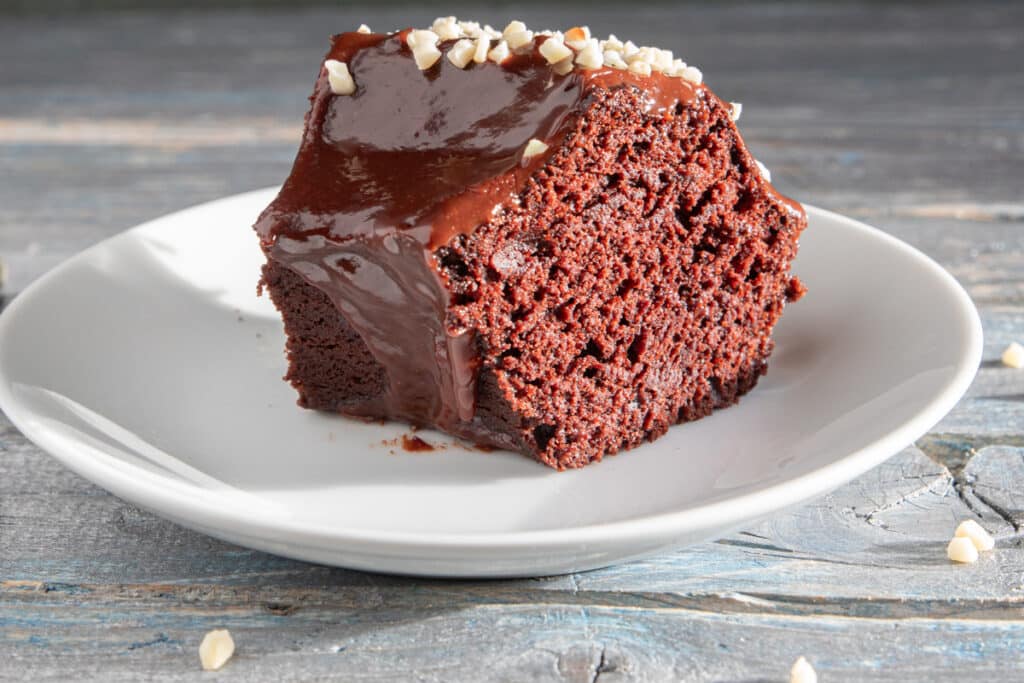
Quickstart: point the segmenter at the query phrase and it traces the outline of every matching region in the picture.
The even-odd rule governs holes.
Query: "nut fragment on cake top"
[[[266,259],[261,282],[284,317],[290,381],[305,408],[437,428],[480,445],[518,451],[556,469],[577,468],[659,437],[677,423],[698,419],[734,403],[764,375],[773,346],[771,332],[786,304],[801,297],[805,288],[789,271],[806,218],[800,205],[774,191],[766,170],[750,155],[736,126],[741,105],[720,100],[704,83],[701,71],[668,51],[610,37],[596,39],[584,25],[561,31],[536,31],[515,20],[502,30],[444,16],[427,28],[373,34],[367,27],[334,36],[316,82],[299,153],[280,192],[255,223]]]

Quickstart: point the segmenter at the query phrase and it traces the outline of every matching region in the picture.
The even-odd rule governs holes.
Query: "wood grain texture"
[[[535,25],[570,26],[585,18],[595,30],[663,45],[701,66],[719,95],[746,103],[741,127],[753,151],[771,167],[780,189],[813,204],[863,218],[932,255],[963,283],[981,309],[986,337],[984,365],[965,399],[927,435],[886,463],[831,495],[731,536],[669,555],[585,574],[524,581],[461,582],[400,579],[310,565],[227,545],[137,510],[77,477],[31,445],[0,414],[0,681],[13,680],[548,680],[552,681],[785,680],[791,661],[803,653],[824,680],[942,680],[964,674],[1024,679],[1024,373],[1000,366],[999,353],[1012,339],[1024,340],[1024,31],[1024,5],[1007,3],[944,5],[881,3],[822,5],[741,3],[572,10],[530,5],[486,12],[479,18],[498,24],[514,16]],[[308,89],[329,32],[361,23],[386,29],[430,20],[429,11],[341,9],[275,13],[187,12],[4,18],[0,23],[0,260],[7,265],[7,299],[65,257],[141,221],[191,204],[281,181],[291,163]],[[972,566],[952,566],[943,549],[958,520],[973,516],[997,535],[997,549]],[[225,625],[236,635],[237,656],[220,674],[200,674],[196,650],[204,631]]]

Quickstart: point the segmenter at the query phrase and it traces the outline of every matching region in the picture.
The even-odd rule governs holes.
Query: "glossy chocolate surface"
[[[358,87],[352,96],[331,96],[324,72],[318,80],[304,140],[293,169],[281,193],[261,219],[258,229],[264,239],[321,234],[336,240],[402,230],[433,247],[446,243],[453,235],[470,232],[519,191],[543,156],[524,161],[522,151],[532,137],[554,147],[564,134],[570,118],[578,110],[588,86],[611,87],[634,84],[648,92],[651,110],[655,112],[695,98],[696,89],[685,81],[656,73],[646,77],[609,68],[558,75],[536,51],[514,55],[500,65],[488,62],[459,69],[444,58],[425,72],[416,68],[402,34],[386,35],[348,33],[336,36],[327,58],[347,62]]]

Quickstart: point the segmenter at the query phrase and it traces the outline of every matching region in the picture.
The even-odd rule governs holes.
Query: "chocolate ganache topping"
[[[424,70],[417,69],[407,42],[408,30],[393,34],[344,33],[334,37],[327,59],[346,63],[356,86],[352,95],[334,95],[322,67],[311,101],[305,132],[291,175],[255,226],[268,258],[285,265],[327,294],[388,374],[389,390],[372,404],[360,404],[352,413],[390,417],[423,426],[435,426],[477,441],[485,431],[474,419],[476,353],[471,332],[446,328],[448,297],[436,271],[435,251],[457,235],[470,233],[510,202],[570,131],[592,88],[639,87],[646,95],[650,111],[656,114],[711,94],[703,86],[657,72],[642,73],[604,66],[558,73],[539,51],[545,35],[498,63],[486,61],[461,68],[442,58]],[[530,139],[546,143],[548,152],[526,158],[523,153]]]

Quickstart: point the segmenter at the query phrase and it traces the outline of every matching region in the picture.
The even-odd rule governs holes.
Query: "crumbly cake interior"
[[[804,218],[762,183],[721,102],[709,98],[656,119],[644,113],[640,93],[629,88],[594,93],[591,104],[564,147],[533,178],[515,208],[437,252],[453,295],[448,325],[477,330],[484,381],[494,384],[509,406],[501,411],[502,429],[515,434],[520,447],[552,467],[573,468],[661,435],[673,424],[706,416],[714,409],[732,404],[763,375],[772,346],[770,334],[786,303],[802,294],[802,286],[788,273]]]

